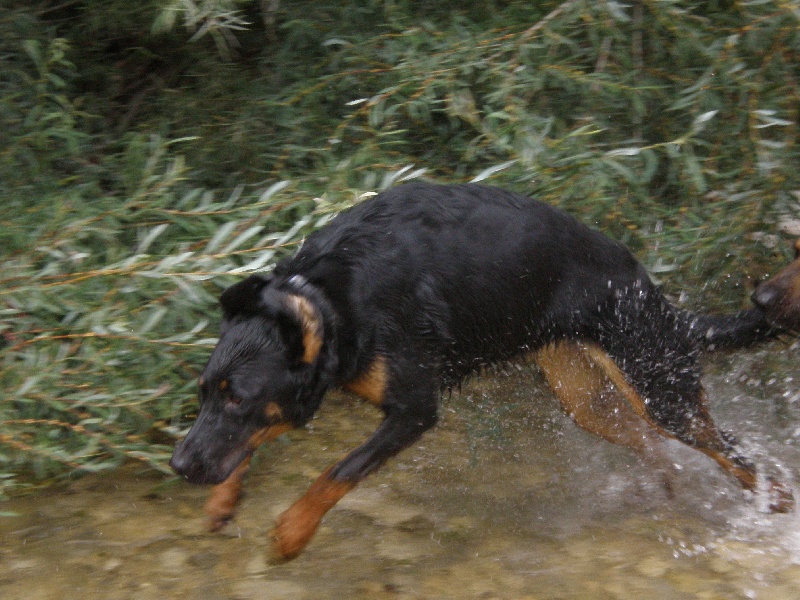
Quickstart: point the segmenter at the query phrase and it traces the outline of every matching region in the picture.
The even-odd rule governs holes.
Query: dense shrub
[[[798,213],[799,32],[797,3],[701,1],[427,2],[257,2],[161,0],[139,3],[86,1],[15,3],[0,18],[0,111],[1,275],[0,322],[0,471],[5,484],[109,467],[131,457],[163,470],[168,446],[191,414],[195,379],[216,333],[218,291],[240,273],[267,268],[310,230],[365,194],[422,173],[443,181],[479,179],[537,195],[630,245],[671,293],[687,291],[688,306],[735,307],[745,302],[750,280],[786,260],[776,233]]]

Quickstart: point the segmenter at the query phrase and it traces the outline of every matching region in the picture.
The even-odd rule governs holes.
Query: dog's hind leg
[[[583,344],[568,341],[548,345],[536,352],[535,360],[541,369],[549,385],[561,403],[565,411],[579,426],[611,442],[643,453],[647,452],[654,439],[655,429],[639,416],[619,393],[603,369],[597,365]]]
[[[743,488],[750,491],[756,491],[757,475],[753,463],[736,450],[735,437],[717,428],[708,410],[705,392],[694,374],[688,370],[672,370],[662,362],[654,362],[647,365],[653,381],[660,382],[662,389],[653,389],[653,385],[648,385],[651,392],[646,400],[629,381],[629,377],[601,347],[590,344],[585,347],[593,361],[604,370],[606,375],[627,399],[634,411],[647,421],[662,435],[676,439],[710,457],[738,481]],[[787,512],[793,509],[794,501],[791,491],[780,482],[770,479],[770,500],[769,509],[773,512]],[[663,395],[658,392],[672,392]]]
[[[438,384],[423,360],[416,360],[405,355],[402,367],[395,367],[393,372],[387,364],[386,371],[385,389],[381,395],[374,385],[369,386],[370,400],[380,405],[385,414],[384,420],[370,438],[340,461],[323,472],[304,495],[278,518],[273,534],[275,551],[282,559],[289,559],[299,554],[311,539],[325,514],[363,479],[389,459],[418,440],[423,433],[435,424],[437,417]]]
[[[611,380],[603,368],[595,362],[586,344],[572,341],[561,341],[543,347],[535,353],[534,358],[565,411],[578,426],[614,444],[634,450],[649,464],[662,474],[663,483],[668,495],[672,496],[672,483],[667,466],[671,463],[662,448],[663,440],[656,428],[638,414]]]

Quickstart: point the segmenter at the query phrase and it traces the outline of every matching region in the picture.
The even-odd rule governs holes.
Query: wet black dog
[[[305,495],[280,517],[275,532],[276,549],[284,558],[296,555],[308,543],[324,514],[357,483],[436,424],[439,393],[488,365],[526,355],[537,362],[565,408],[579,425],[615,443],[646,452],[660,435],[677,439],[711,457],[750,491],[757,487],[754,465],[735,450],[733,438],[713,425],[700,379],[698,352],[709,347],[739,347],[768,338],[773,332],[757,308],[728,316],[695,316],[671,306],[627,249],[556,209],[531,199],[488,186],[409,183],[383,193],[339,215],[328,226],[310,236],[299,252],[268,275],[252,276],[224,291],[221,300],[224,316],[220,340],[200,380],[200,411],[197,421],[173,454],[172,467],[192,483],[216,484],[207,507],[213,529],[222,526],[233,513],[250,456],[261,443],[310,420],[331,385],[354,391],[382,409],[386,418],[371,438],[321,475]],[[789,510],[792,494],[772,481],[773,510]]]

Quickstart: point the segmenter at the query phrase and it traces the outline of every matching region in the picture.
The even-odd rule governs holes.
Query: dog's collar
[[[294,293],[306,296],[308,295],[310,290],[315,288],[303,275],[295,274],[286,278],[280,286],[286,291],[290,293]]]
[[[289,277],[286,281],[289,286],[298,289],[304,287],[309,283],[307,279],[303,276],[298,274],[296,274]]]

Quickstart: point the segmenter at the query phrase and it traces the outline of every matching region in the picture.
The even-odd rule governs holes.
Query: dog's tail
[[[762,310],[754,308],[731,314],[724,315],[692,314],[689,318],[691,334],[704,350],[731,350],[747,347],[776,338],[781,334],[782,330],[769,322]]]

